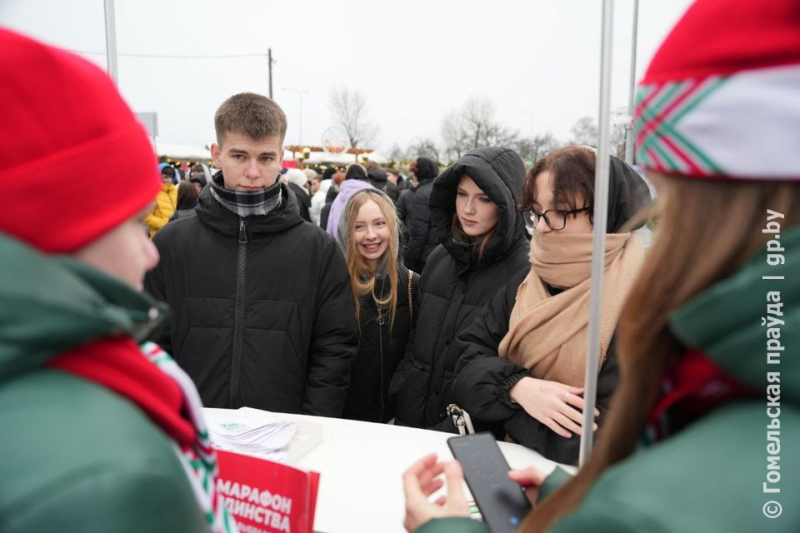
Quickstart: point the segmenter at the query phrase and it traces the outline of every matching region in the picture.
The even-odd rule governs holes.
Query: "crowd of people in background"
[[[527,172],[521,157],[509,148],[489,147],[473,149],[447,168],[424,156],[410,161],[408,180],[399,171],[371,162],[319,169],[282,168],[280,155],[287,122],[281,109],[268,98],[244,92],[225,101],[216,114],[217,142],[212,148],[214,167],[197,164],[184,178],[168,163],[158,165],[163,181],[152,213],[144,218],[162,260],[146,277],[146,291],[172,308],[173,324],[157,341],[192,377],[206,406],[232,408],[246,406],[275,411],[299,412],[457,432],[453,408],[467,410],[478,428],[521,443],[556,461],[575,464],[582,427],[582,347],[586,341],[595,157],[592,147],[569,147],[549,154]],[[606,274],[615,296],[605,310],[597,420],[601,424],[618,380],[613,328],[630,285],[643,259],[643,247],[628,222],[651,203],[647,182],[633,169],[615,157],[610,168],[612,191],[608,236],[615,244]]]
[[[355,357],[345,366],[350,372],[342,417],[457,432],[453,407],[469,412],[474,426],[531,448],[560,463],[575,464],[583,426],[583,348],[586,342],[596,152],[592,148],[575,146],[556,150],[538,161],[527,173],[520,157],[512,149],[487,147],[473,150],[441,172],[438,163],[423,156],[410,161],[408,181],[398,170],[370,162],[323,169],[280,168],[278,181],[285,196],[284,209],[327,232],[340,246],[347,268],[357,324]],[[219,170],[198,164],[179,184],[176,208],[169,220],[201,215],[176,238],[171,229],[156,239],[162,263],[148,276],[149,293],[170,303],[177,317],[171,333],[160,341],[194,377],[208,406],[248,405],[273,410],[301,411],[298,392],[293,404],[238,399],[231,404],[231,388],[241,391],[241,380],[270,382],[273,389],[286,388],[286,376],[271,366],[286,366],[263,353],[247,328],[275,329],[270,320],[237,328],[235,304],[250,309],[249,299],[269,299],[280,309],[287,298],[266,298],[259,287],[269,285],[263,274],[244,275],[245,283],[223,283],[236,297],[228,312],[204,301],[216,278],[235,271],[233,255],[215,275],[192,273],[201,256],[194,252],[206,212],[197,202],[210,174],[225,181],[225,159],[219,158]],[[615,343],[615,326],[622,304],[643,261],[644,245],[634,232],[646,221],[634,218],[651,205],[650,189],[640,174],[613,155],[610,168],[611,190],[607,239],[613,242],[605,274],[614,298],[605,303],[595,429],[603,422],[619,377]],[[164,163],[158,165],[164,181],[153,213],[168,215],[177,170]],[[264,123],[275,123],[279,109],[261,96],[246,94],[235,96],[249,112],[262,105]],[[288,323],[283,327],[290,342],[280,347],[292,351],[309,343],[307,333],[299,336]],[[236,367],[220,372],[221,362],[232,352],[237,365],[250,369],[245,377]],[[303,262],[300,256],[292,263],[276,246],[275,263],[287,262],[293,270]],[[217,118],[219,124],[234,124],[248,117]],[[191,278],[204,279],[194,291],[185,288]],[[221,258],[219,251],[208,249],[202,255]],[[216,333],[202,333],[201,323],[207,323]],[[238,342],[253,348],[239,354]],[[249,224],[261,219],[237,215]],[[296,311],[296,298],[291,298],[290,316]],[[248,255],[249,262],[259,265],[258,256]],[[215,342],[220,334],[229,344]],[[220,147],[226,132],[219,130]]]
[[[542,503],[521,526],[523,531],[613,531],[766,530],[760,511],[710,501],[723,485],[741,504],[765,476],[764,431],[774,414],[764,414],[764,388],[779,401],[785,442],[800,438],[796,393],[800,316],[796,267],[800,257],[800,204],[797,114],[800,20],[794,3],[698,0],[665,41],[645,76],[636,117],[638,157],[660,192],[656,206],[643,175],[624,161],[610,157],[597,398],[593,427],[584,427],[586,363],[598,152],[584,145],[552,150],[528,168],[510,147],[476,147],[446,167],[422,155],[411,162],[408,174],[373,163],[284,170],[285,113],[275,101],[256,93],[236,93],[221,104],[213,118],[217,140],[211,147],[213,167],[197,163],[186,173],[166,162],[157,165],[150,141],[108,77],[87,61],[9,31],[0,30],[0,92],[13,133],[2,135],[0,179],[10,208],[0,211],[0,295],[0,426],[17,428],[0,446],[7,461],[0,463],[0,525],[4,531],[105,531],[195,531],[236,531],[213,487],[216,465],[201,407],[256,409],[351,419],[458,433],[466,411],[478,430],[521,444],[558,463],[576,465],[580,435],[597,430],[598,447],[573,479],[560,469],[546,478],[535,467],[509,474]],[[468,516],[460,467],[428,455],[405,472],[406,527],[410,532],[487,531]],[[87,166],[106,169],[123,155],[132,160],[127,177],[100,188]],[[736,112],[746,110],[748,128],[775,129],[771,144],[746,143]],[[767,522],[775,531],[797,531],[800,511],[786,507],[783,522]],[[659,231],[649,251],[635,232],[655,219]],[[800,468],[796,452],[783,453],[785,473]],[[448,497],[428,500],[442,485],[446,473]],[[678,133],[671,113],[678,107],[685,125]],[[797,479],[785,479],[783,491],[800,491]],[[702,105],[681,103],[697,89]],[[67,95],[58,102],[48,94],[56,86]]]

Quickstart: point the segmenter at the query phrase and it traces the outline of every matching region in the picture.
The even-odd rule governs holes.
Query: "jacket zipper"
[[[383,422],[385,408],[384,403],[384,364],[383,341],[383,334],[382,332],[383,320],[382,316],[379,320],[379,342],[380,364],[380,414],[378,422],[381,423]]]
[[[384,322],[384,318],[379,304],[377,304],[378,309],[379,341],[379,351],[380,373],[380,413],[378,422],[382,424],[385,410],[384,399],[384,364],[383,341],[383,336],[382,329]],[[381,296],[383,299],[384,292],[385,278],[381,285]]]
[[[247,243],[246,224],[243,217],[240,221],[239,231],[235,305],[233,340],[233,347],[231,365],[230,392],[230,408],[240,408],[239,391],[241,368],[241,362],[243,346],[244,316],[246,269]]]

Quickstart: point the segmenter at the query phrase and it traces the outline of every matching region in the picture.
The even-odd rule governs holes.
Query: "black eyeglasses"
[[[567,216],[590,210],[589,206],[572,210],[547,210],[541,213],[533,208],[520,209],[525,223],[528,228],[533,230],[538,224],[540,219],[544,218],[546,225],[551,229],[555,231],[563,230],[566,225]]]

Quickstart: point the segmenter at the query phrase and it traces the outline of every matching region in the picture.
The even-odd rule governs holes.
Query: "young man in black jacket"
[[[338,417],[342,412],[358,342],[354,306],[345,261],[334,240],[321,229],[302,220],[288,200],[288,188],[277,179],[282,165],[283,143],[287,126],[285,114],[275,102],[261,95],[241,93],[226,100],[214,115],[217,141],[211,148],[215,166],[221,169],[201,194],[196,216],[174,222],[154,240],[162,261],[146,278],[146,291],[169,304],[174,314],[172,326],[162,343],[196,383],[205,406],[225,408],[252,407],[266,410]]]

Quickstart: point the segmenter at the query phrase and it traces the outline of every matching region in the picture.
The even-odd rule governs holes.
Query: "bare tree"
[[[583,117],[572,127],[572,144],[597,147],[598,135],[598,128],[591,117]],[[625,136],[626,124],[623,122],[612,122],[609,141],[611,154],[624,160],[625,148]]]
[[[406,151],[402,149],[398,143],[394,143],[391,148],[389,152],[389,158],[396,161],[401,161],[406,159]]]
[[[435,142],[429,138],[422,139],[417,139],[411,143],[405,153],[411,158],[420,157],[427,157],[435,161],[440,161],[440,152]]]
[[[572,137],[571,144],[582,145],[597,147],[598,135],[598,128],[595,123],[593,118],[587,116],[579,119],[571,129]]]
[[[365,97],[361,92],[342,87],[338,87],[331,90],[329,97],[329,106],[336,122],[346,131],[351,148],[363,147],[374,142],[378,131],[378,127],[367,120],[367,106]]]
[[[493,104],[487,99],[472,98],[465,103],[462,109],[462,116],[468,137],[472,148],[480,147],[482,139],[486,136],[491,123],[494,118],[495,110]]]
[[[610,143],[611,141],[611,153],[619,158],[624,160],[625,156],[625,148],[626,124],[622,123],[616,123],[612,125]]]
[[[461,114],[457,110],[452,110],[443,118],[441,126],[441,134],[444,144],[444,149],[451,158],[458,159],[471,148],[466,128]]]
[[[556,139],[552,133],[549,132],[537,135],[532,138],[520,138],[514,146],[517,151],[523,159],[528,160],[534,163],[548,153],[553,150],[559,147],[561,143]]]
[[[441,131],[445,144],[445,148],[451,156],[460,157],[468,150],[482,146],[510,146],[518,141],[518,133],[501,124],[496,118],[496,109],[490,100],[483,98],[470,98],[460,110],[450,111],[444,118],[442,122]]]

